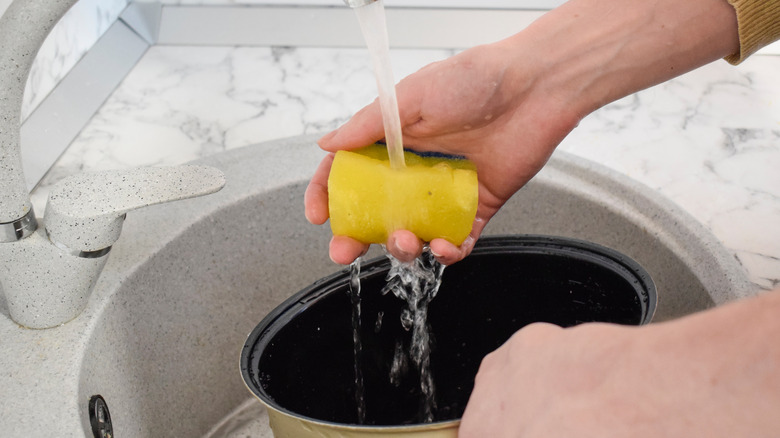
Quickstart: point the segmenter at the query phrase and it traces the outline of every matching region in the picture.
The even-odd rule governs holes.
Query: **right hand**
[[[435,239],[429,244],[440,263],[451,264],[468,255],[487,222],[511,196],[539,171],[558,144],[580,120],[564,108],[556,107],[556,100],[537,86],[539,72],[530,69],[518,71],[512,59],[516,50],[500,42],[470,49],[448,59],[428,66],[402,80],[396,88],[405,147],[418,151],[435,151],[468,157],[476,166],[479,180],[479,206],[471,233],[460,247],[442,239]],[[331,151],[356,149],[381,140],[384,136],[381,114],[377,100],[360,111],[342,127],[324,136],[318,143],[324,150]],[[307,219],[314,224],[323,224],[327,219],[327,180],[332,160],[330,154],[321,164],[307,190],[305,202]],[[409,231],[397,230],[390,237],[386,247],[397,259],[409,261],[421,253],[423,243]],[[347,264],[362,254],[368,246],[344,236],[335,236],[330,247],[331,258],[338,263]]]
[[[471,49],[443,61],[429,65],[399,83],[397,90],[404,145],[420,151],[435,151],[466,156],[476,165],[479,179],[479,206],[471,234],[459,248],[442,239],[435,239],[429,245],[441,263],[452,264],[467,255],[489,220],[505,202],[540,170],[555,148],[582,118],[603,105],[739,50],[735,9],[724,0],[646,2],[642,0],[572,0],[546,14],[522,32],[500,42]],[[363,109],[342,127],[322,138],[318,144],[327,151],[360,148],[383,138],[383,126],[378,101]],[[305,200],[307,219],[319,225],[327,220],[327,180],[331,159],[326,158],[310,183]],[[399,230],[391,234],[386,248],[400,260],[411,260],[422,251],[422,242],[409,231]],[[350,263],[368,247],[345,236],[335,236],[330,249],[331,258],[338,263]]]

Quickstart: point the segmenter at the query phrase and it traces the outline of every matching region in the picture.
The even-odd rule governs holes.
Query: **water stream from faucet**
[[[349,267],[350,276],[349,289],[352,307],[353,350],[354,358],[355,386],[355,399],[357,407],[358,424],[364,424],[366,416],[365,388],[362,365],[363,347],[361,337],[361,288],[360,277],[361,259],[359,256]]]
[[[429,326],[427,321],[428,305],[438,291],[445,266],[437,262],[428,249],[412,263],[404,263],[387,254],[391,265],[382,294],[390,292],[407,304],[401,315],[401,323],[404,330],[411,333],[411,341],[407,351],[398,343],[389,378],[391,383],[399,381],[406,367],[400,365],[409,359],[419,372],[421,395],[419,417],[422,422],[432,422],[436,405],[435,387],[430,365],[431,341]],[[354,8],[371,58],[377,85],[386,142],[391,168],[400,169],[405,167],[401,124],[393,74],[390,62],[388,34],[383,0],[378,0],[367,4]],[[350,291],[352,302],[352,318],[355,364],[356,397],[359,423],[363,424],[366,418],[365,391],[362,368],[362,343],[360,337],[361,318],[360,297],[360,258],[350,266]],[[377,321],[377,328],[381,326],[381,319]]]
[[[393,75],[389,53],[389,44],[385,13],[382,0],[378,0],[364,6],[354,8],[363,33],[372,62],[377,85],[386,141],[391,168],[396,169],[401,169],[405,167],[401,124]]]

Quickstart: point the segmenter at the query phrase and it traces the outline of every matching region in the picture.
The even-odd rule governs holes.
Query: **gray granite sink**
[[[147,208],[130,214],[84,314],[62,327],[39,331],[20,328],[10,320],[0,300],[0,386],[4,392],[0,412],[1,435],[11,437],[92,436],[87,409],[90,397],[99,393],[108,404],[116,437],[247,436],[270,436],[259,404],[252,401],[241,379],[238,363],[245,337],[266,314],[287,297],[320,278],[341,269],[327,258],[328,228],[309,225],[303,216],[303,191],[322,154],[311,137],[298,137],[239,149],[201,160],[222,170],[228,178],[227,187],[215,195]],[[757,292],[741,268],[698,223],[669,202],[634,181],[572,155],[557,152],[547,167],[506,206],[487,228],[488,234],[523,233],[562,235],[593,241],[624,252],[644,265],[657,283],[659,299],[655,320],[673,318]]]

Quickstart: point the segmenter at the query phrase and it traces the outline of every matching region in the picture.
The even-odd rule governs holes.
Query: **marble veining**
[[[360,49],[313,49],[280,47],[264,48],[238,47],[176,47],[154,46],[98,112],[46,177],[42,186],[49,185],[63,176],[82,170],[122,168],[127,166],[175,164],[230,149],[273,139],[333,129],[348,119],[351,114],[374,98],[376,89],[367,54]],[[395,52],[392,60],[397,77],[406,76],[424,64],[449,56],[450,52],[442,50],[408,50]]]
[[[79,0],[63,17],[52,30],[36,56],[26,85],[22,110],[22,121],[26,118],[114,22],[127,5],[128,0]]]
[[[353,49],[269,47],[235,47],[153,46],[56,164],[32,196],[39,212],[49,186],[66,175],[81,171],[112,169],[143,165],[171,165],[234,148],[277,138],[331,130],[376,96],[376,88],[365,50]],[[780,163],[780,87],[775,78],[780,65],[779,56],[755,56],[736,68],[722,60],[604,107],[582,121],[579,127],[563,141],[560,148],[609,166],[657,190],[684,208],[713,232],[747,270],[752,281],[764,289],[780,285]],[[450,50],[393,50],[392,61],[398,79],[429,63],[452,55]]]
[[[780,286],[780,174],[780,85],[773,79],[780,68],[780,56],[756,56],[735,68],[720,60],[669,82],[641,92],[608,106],[588,117],[560,146],[564,149],[605,164],[658,190],[681,206],[710,229],[748,270],[752,281],[764,288]]]

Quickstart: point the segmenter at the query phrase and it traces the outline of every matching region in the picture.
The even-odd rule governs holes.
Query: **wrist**
[[[780,375],[777,370],[780,363],[780,347],[776,340],[780,333],[780,322],[777,317],[780,310],[780,290],[731,303],[677,320],[648,326],[653,333],[644,345],[653,360],[657,387],[678,391],[685,400],[678,399],[679,404],[673,406],[679,415],[689,418],[700,418],[714,411],[731,413],[708,423],[711,431],[698,430],[708,436],[761,436],[780,427],[776,414],[780,406]],[[661,391],[658,402],[671,400]]]
[[[599,0],[573,0],[546,14],[522,32],[500,43],[514,48],[514,57],[523,64],[533,64],[539,79],[534,91],[542,98],[555,102],[560,109],[579,120],[602,106],[635,92],[659,83],[738,51],[738,39],[735,10],[724,0],[693,0],[682,2],[671,0],[652,2],[637,0],[604,1]],[[526,66],[520,74],[528,74]]]

